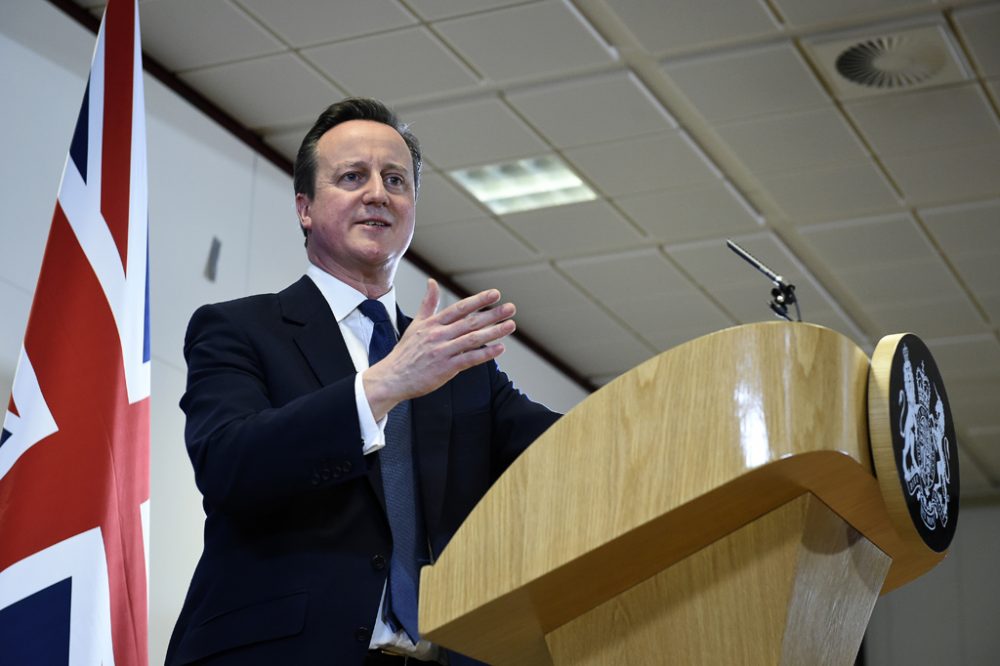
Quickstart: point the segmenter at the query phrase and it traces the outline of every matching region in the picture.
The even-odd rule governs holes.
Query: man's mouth
[[[386,227],[390,226],[388,223],[382,220],[365,220],[361,222],[364,226],[373,227]]]

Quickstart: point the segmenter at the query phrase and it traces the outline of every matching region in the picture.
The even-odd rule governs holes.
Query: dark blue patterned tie
[[[404,401],[390,411],[385,428],[386,445],[379,453],[384,495],[393,542],[384,613],[390,627],[396,630],[402,628],[415,644],[418,640],[417,619],[419,564],[425,552],[424,537],[419,516],[413,464],[409,401]],[[386,356],[396,344],[396,335],[385,308],[379,301],[370,299],[360,303],[359,310],[375,323],[369,349],[369,363],[374,364]]]

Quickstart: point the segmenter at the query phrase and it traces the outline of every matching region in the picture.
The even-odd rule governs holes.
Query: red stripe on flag
[[[102,168],[102,184],[101,211],[110,229],[126,271],[127,265],[132,124],[135,5],[133,0],[109,2],[105,16],[105,81]]]
[[[148,465],[149,399],[129,406],[118,332],[103,291],[59,204],[57,205],[25,337],[25,349],[34,366],[43,395],[59,430],[29,449],[0,483],[0,502],[5,538],[0,539],[0,570],[44,548],[96,526],[101,528],[107,557],[115,663],[122,664],[147,664],[147,595],[140,504],[149,497]]]

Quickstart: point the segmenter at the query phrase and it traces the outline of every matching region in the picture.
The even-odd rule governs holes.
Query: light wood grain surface
[[[632,666],[744,664],[852,665],[890,560],[814,497],[806,493],[548,634],[547,639],[553,662],[586,666]]]
[[[872,468],[868,441],[866,393],[869,363],[866,355],[844,336],[819,326],[776,322],[731,328],[696,340],[659,355],[605,386],[561,419],[515,462],[470,515],[434,566],[422,571],[420,623],[424,636],[493,663],[557,663],[539,649],[547,635],[731,533],[809,491],[893,560],[882,590],[892,589],[931,568],[941,557],[913,551],[892,529]],[[517,661],[531,651],[533,661]]]

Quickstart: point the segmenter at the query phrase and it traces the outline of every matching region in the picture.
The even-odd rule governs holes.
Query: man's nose
[[[384,184],[380,178],[371,178],[364,192],[364,203],[371,205],[383,205],[387,203],[388,197]]]

